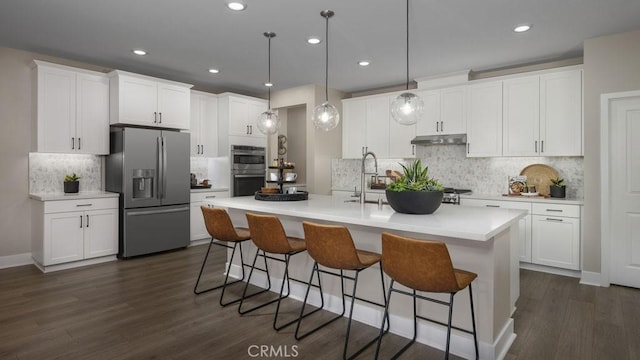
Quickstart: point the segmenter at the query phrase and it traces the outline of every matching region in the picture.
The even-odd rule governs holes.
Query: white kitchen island
[[[517,234],[518,220],[527,215],[527,211],[517,210],[466,207],[444,204],[432,215],[412,215],[396,213],[387,205],[349,203],[338,197],[310,194],[309,200],[284,202],[259,201],[251,197],[215,198],[212,205],[228,209],[235,226],[246,226],[246,212],[278,215],[289,236],[303,237],[302,220],[344,225],[348,227],[359,249],[381,252],[381,232],[386,231],[411,237],[444,241],[447,245],[455,267],[478,273],[478,278],[473,282],[476,319],[481,359],[503,359],[515,338],[512,315],[519,292],[517,245],[511,234]],[[395,294],[391,306],[391,332],[407,337],[411,337],[412,327],[411,298]],[[362,272],[358,288],[358,296],[381,302],[382,298],[378,271],[371,269]],[[434,347],[444,349],[446,328],[422,321],[418,329],[418,341]],[[467,289],[455,296],[453,325],[470,329],[471,325]],[[362,302],[355,302],[354,319],[378,328],[382,320],[382,309]],[[339,280],[324,275],[322,281],[325,294],[325,309],[340,312]],[[472,336],[453,330],[451,342],[451,353],[467,358],[473,358],[474,350]],[[291,257],[290,276],[307,281],[314,261],[305,253]],[[446,322],[446,307],[428,302],[419,302],[418,313]],[[279,289],[283,268],[277,263],[269,263],[272,280],[276,285],[271,289]],[[303,299],[306,286],[292,282],[291,298]],[[265,278],[257,277],[251,282],[259,286],[266,286]],[[245,247],[247,259],[251,259],[255,252],[255,247]],[[448,294],[430,294],[430,296],[448,300]],[[311,294],[311,303],[319,304],[317,293]],[[238,262],[234,261],[232,274],[239,274]],[[389,287],[389,278],[384,280]]]

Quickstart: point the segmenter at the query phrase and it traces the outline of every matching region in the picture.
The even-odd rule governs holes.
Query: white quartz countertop
[[[374,227],[389,230],[407,231],[421,234],[456,238],[479,241],[486,241],[507,229],[521,218],[527,215],[527,211],[495,208],[487,208],[467,207],[443,203],[435,213],[428,215],[414,215],[397,213],[388,205],[383,205],[382,209],[378,209],[378,204],[367,204],[363,206],[359,203],[345,202],[343,198],[326,195],[309,194],[309,199],[305,201],[262,201],[256,200],[251,196],[213,199],[212,204],[221,207],[317,220]]]
[[[571,205],[583,205],[583,200],[574,198],[549,198],[539,197],[517,196],[505,196],[498,194],[473,194],[461,194],[461,199],[476,199],[485,200],[508,201],[530,202],[543,203],[551,203]]]
[[[67,193],[60,192],[52,193],[30,193],[29,198],[40,201],[46,201],[69,200],[85,199],[100,198],[119,198],[119,193],[100,191],[96,192],[89,192]]]
[[[217,188],[211,187],[213,188],[193,188],[190,190],[192,194],[193,193],[212,192],[224,192],[229,191],[229,188]]]

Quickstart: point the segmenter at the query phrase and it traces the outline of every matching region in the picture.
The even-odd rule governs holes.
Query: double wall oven
[[[240,145],[232,145],[230,151],[231,176],[230,183],[230,194],[235,197],[253,195],[265,185],[265,178],[266,160],[265,162],[266,150],[264,147],[260,147]]]

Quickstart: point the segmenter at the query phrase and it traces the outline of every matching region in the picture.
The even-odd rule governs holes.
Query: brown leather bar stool
[[[308,254],[314,259],[314,264],[308,285],[295,334],[295,339],[300,340],[323,327],[344,316],[346,308],[345,299],[348,295],[351,299],[351,303],[343,352],[343,359],[347,359],[347,353],[353,312],[356,299],[385,308],[386,302],[384,278],[382,267],[380,267],[381,289],[384,303],[382,304],[356,296],[359,275],[361,271],[369,268],[373,265],[380,263],[381,255],[373,252],[356,249],[351,235],[346,226],[317,224],[305,221],[303,225]],[[342,294],[342,313],[321,324],[304,334],[300,334],[300,329],[305,308],[309,295],[314,273],[317,275],[318,286],[321,291],[320,273],[327,274],[340,277]],[[378,340],[378,335],[348,357],[352,359]],[[345,294],[344,279],[353,280],[353,290],[351,295]],[[348,276],[344,274],[345,269],[355,271],[355,276]],[[321,269],[318,265],[341,271],[338,273]]]
[[[251,235],[248,228],[234,227],[228,214],[224,209],[201,206],[201,210],[204,218],[204,222],[207,230],[211,236],[211,240],[204,258],[202,264],[193,292],[197,295],[207,292],[222,288],[222,290],[219,302],[221,306],[224,306],[235,303],[241,300],[240,298],[227,302],[223,302],[224,294],[227,286],[245,280],[245,272],[244,267],[249,265],[244,263],[242,252],[242,243],[251,239]],[[229,265],[225,272],[225,276],[223,284],[201,290],[197,290],[211,249],[212,244],[232,249],[232,253]],[[242,275],[241,279],[230,282],[228,280],[231,265],[238,247],[239,247]],[[254,296],[266,291],[265,290],[248,296]]]
[[[443,242],[410,238],[382,232],[382,263],[384,272],[392,278],[388,294],[388,300],[385,312],[387,316],[392,292],[396,292],[413,297],[414,331],[412,340],[396,353],[392,358],[396,358],[415,342],[417,334],[417,319],[423,319],[447,327],[447,334],[445,360],[449,358],[450,336],[452,328],[473,335],[476,359],[479,358],[471,282],[476,278],[478,274],[454,268],[447,247]],[[453,302],[455,293],[469,287],[469,297],[471,309],[472,331],[452,326]],[[436,320],[417,315],[416,310],[416,298],[448,306],[449,310],[448,323],[444,323]],[[436,293],[450,293],[449,303],[417,294],[416,291]],[[394,288],[395,281],[413,290],[411,293]],[[383,334],[381,325],[381,330],[375,357],[378,358],[380,346]]]
[[[293,255],[301,253],[307,249],[305,240],[300,238],[287,236],[283,227],[280,221],[276,216],[270,215],[262,215],[246,213],[249,228],[252,235],[252,240],[257,248],[247,282],[245,286],[242,299],[238,308],[238,312],[242,315],[274,303],[277,303],[276,311],[273,323],[273,328],[277,331],[282,329],[287,326],[299,321],[299,317],[294,319],[281,325],[277,324],[281,300],[289,296],[290,288],[290,280],[296,281],[306,284],[306,282],[290,277],[288,269],[290,258]],[[254,270],[255,264],[260,255],[265,261],[265,271],[266,269],[266,259],[268,259],[281,262],[285,264],[284,272],[278,297],[261,304],[245,310],[242,308],[247,290]],[[267,254],[283,255],[283,258],[275,257]],[[287,285],[287,293],[284,294],[285,282]],[[269,283],[267,290],[271,289],[271,283]],[[320,308],[308,314],[309,316]]]

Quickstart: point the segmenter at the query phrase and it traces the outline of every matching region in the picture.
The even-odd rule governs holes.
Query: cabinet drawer
[[[514,209],[518,209],[527,210],[531,213],[531,204],[527,202],[505,201],[494,200],[472,199],[461,199],[461,205],[467,206],[480,207],[497,208]]]
[[[118,209],[118,198],[114,197],[115,198],[95,198],[71,200],[44,201],[44,213],[53,213],[77,211],[81,211],[103,209]]]
[[[580,218],[580,207],[576,205],[550,204],[535,203],[533,205],[532,213],[538,215],[543,215],[561,217],[567,217]]]
[[[224,191],[220,192],[205,192],[191,193],[190,196],[190,201],[193,205],[193,203],[202,202],[213,199],[218,198],[228,197],[228,192]]]

